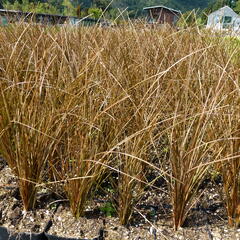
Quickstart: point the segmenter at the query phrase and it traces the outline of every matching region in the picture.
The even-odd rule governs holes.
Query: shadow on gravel
[[[70,238],[60,237],[52,235],[47,234],[47,231],[51,228],[52,224],[52,221],[49,221],[43,232],[38,234],[34,233],[11,233],[8,229],[4,227],[0,227],[0,240],[103,240],[106,238],[104,237],[105,231],[102,229],[100,229],[99,234],[97,237],[89,239],[83,238]]]
[[[72,238],[68,238],[60,237],[52,235],[47,234],[44,232],[37,234],[31,233],[33,234],[21,233],[17,233],[13,234],[9,232],[6,228],[2,227],[0,227],[0,240],[102,240],[106,239],[104,237],[99,235],[98,237],[92,239]]]

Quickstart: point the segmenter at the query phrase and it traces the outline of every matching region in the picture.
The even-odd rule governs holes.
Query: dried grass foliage
[[[203,180],[210,166],[215,165],[223,175],[225,196],[230,226],[239,223],[239,169],[239,64],[236,57],[238,46],[232,47],[222,38],[208,32],[191,30],[177,31],[171,28],[155,29],[130,25],[125,27],[100,29],[96,27],[66,28],[33,26],[24,24],[0,28],[0,152],[19,179],[20,192],[26,210],[34,208],[36,193],[48,175],[50,181],[63,182],[63,187],[69,199],[72,212],[77,217],[82,216],[90,193],[98,186],[109,171],[117,171],[119,175],[118,182],[114,186],[117,192],[118,212],[121,224],[129,223],[135,205],[140,200],[143,193],[149,169],[157,168],[151,161],[150,153],[152,148],[167,148],[167,158],[159,159],[161,168],[159,174],[167,179],[173,207],[173,223],[175,230],[183,225],[189,211],[198,197],[198,187]]]

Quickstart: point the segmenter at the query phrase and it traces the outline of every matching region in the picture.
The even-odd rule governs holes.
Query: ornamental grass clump
[[[228,81],[221,84],[222,92],[221,100],[224,107],[216,112],[216,116],[213,121],[211,131],[214,136],[216,140],[216,145],[213,149],[213,152],[218,152],[218,158],[215,159],[216,163],[215,164],[216,169],[220,172],[223,180],[223,200],[224,200],[227,212],[229,226],[233,227],[234,226],[238,227],[240,219],[239,213],[240,205],[240,191],[239,193],[240,185],[239,187],[240,179],[240,157],[239,153],[240,141],[239,109],[239,91],[236,91],[236,82],[233,77],[232,74],[234,69],[229,69],[228,75],[232,77]]]
[[[69,99],[70,100],[69,106],[73,105],[74,107],[69,114],[70,116],[66,122],[67,131],[63,139],[64,142],[60,157],[59,167],[57,173],[62,181],[64,179],[64,188],[70,201],[70,205],[73,215],[77,217],[83,216],[86,205],[89,200],[92,191],[101,181],[105,173],[110,160],[111,154],[106,153],[112,145],[114,137],[114,129],[112,129],[112,117],[105,112],[105,107],[110,107],[106,101],[101,84],[92,82],[85,83],[85,86],[81,86],[79,81],[79,85],[76,86],[83,90]]]
[[[240,219],[240,159],[239,151],[240,145],[240,130],[238,120],[233,120],[232,118],[238,117],[238,114],[226,113],[228,119],[221,121],[228,126],[228,130],[224,133],[223,138],[228,140],[223,140],[220,144],[222,147],[221,156],[224,160],[220,162],[220,171],[222,175],[223,179],[223,194],[226,206],[228,216],[228,220],[229,226],[234,227],[239,227]]]
[[[25,26],[20,25],[13,28],[1,29],[0,38],[1,45],[0,52],[1,57],[0,62],[0,145],[2,155],[18,178],[20,192],[25,210],[34,208],[36,197],[36,185],[41,182],[44,172],[46,163],[53,158],[58,144],[61,138],[63,128],[64,117],[61,113],[62,107],[58,100],[62,95],[55,83],[56,76],[51,69],[54,64],[57,65],[56,58],[52,58],[55,50],[51,39],[42,28]]]
[[[141,34],[135,29],[122,29],[111,34],[112,38],[109,42],[109,47],[107,51],[108,57],[103,58],[102,63],[104,60],[111,61],[104,64],[111,74],[109,77],[117,90],[111,97],[115,97],[119,95],[125,97],[126,99],[111,109],[111,116],[115,116],[113,123],[115,131],[115,144],[109,151],[112,155],[111,165],[119,175],[117,181],[113,183],[116,194],[115,199],[116,207],[121,224],[125,225],[129,223],[135,206],[140,201],[147,183],[147,175],[149,167],[153,167],[149,160],[148,154],[151,143],[152,133],[156,127],[159,116],[160,101],[161,97],[158,90],[158,83],[155,83],[155,78],[151,75],[157,72],[155,65],[160,58],[152,59],[146,57],[154,53],[154,46],[149,46],[143,39],[146,37],[150,39],[155,39],[157,35],[149,33],[145,28]],[[103,55],[107,52],[103,51]]]
[[[203,181],[210,166],[218,168],[223,178],[223,194],[226,204],[230,225],[237,225],[239,221],[239,95],[239,66],[236,48],[225,46],[232,40],[225,41],[216,34],[198,29],[177,30],[168,26],[161,28],[149,28],[142,25],[127,24],[119,28],[79,27],[44,27],[28,24],[18,24],[0,29],[0,145],[1,155],[6,159],[14,174],[18,177],[20,190],[25,210],[34,208],[38,189],[46,185],[54,184],[66,193],[74,217],[83,216],[89,201],[103,180],[112,183],[114,188],[113,199],[106,199],[114,205],[121,223],[125,225],[130,222],[134,210],[144,194],[147,186],[153,189],[161,190],[162,186],[153,185],[158,177],[164,177],[169,190],[169,199],[172,203],[173,211],[173,225],[175,230],[182,226],[192,207],[198,200],[200,195],[199,186]],[[158,159],[153,161],[152,150],[163,153]],[[156,179],[148,182],[149,174],[154,172]],[[112,170],[118,176],[109,181]]]
[[[215,140],[215,144],[212,149],[212,152],[217,156],[214,160],[214,166],[221,174],[223,181],[223,194],[222,198],[225,203],[228,217],[228,222],[231,227],[235,226],[238,227],[240,220],[240,197],[239,186],[240,178],[239,173],[240,173],[239,144],[240,135],[239,122],[239,99],[240,101],[239,92],[239,57],[238,59],[239,51],[239,46],[234,38],[227,38],[220,44],[221,48],[221,53],[217,52],[219,62],[218,66],[220,73],[218,76],[218,80],[213,92],[215,95],[216,102],[219,106],[218,110],[214,112],[214,117],[212,121],[210,130],[211,134]]]
[[[219,87],[223,78],[230,79],[227,73],[221,67],[216,67],[215,63],[226,54],[217,45],[214,41],[209,45],[208,39],[198,34],[192,35],[194,32],[183,32],[177,36],[178,41],[173,43],[168,47],[173,50],[166,53],[166,59],[169,65],[161,75],[162,80],[166,85],[165,97],[162,104],[163,120],[162,129],[155,137],[161,136],[161,131],[167,139],[169,152],[169,164],[171,176],[169,179],[169,186],[173,208],[173,223],[175,231],[182,226],[191,208],[196,204],[199,194],[198,187],[204,179],[209,167],[219,155],[222,150],[212,151],[217,142],[214,134],[211,134],[211,127],[215,117],[215,113],[224,106],[221,98],[223,93]]]

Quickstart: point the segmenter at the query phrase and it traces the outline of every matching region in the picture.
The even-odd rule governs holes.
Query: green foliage
[[[200,1],[194,0],[196,1],[186,0],[173,0],[169,1],[165,0],[137,0],[139,1],[133,0],[122,0],[119,5],[123,7],[128,7],[129,10],[134,10],[135,13],[140,13],[142,12],[142,8],[149,6],[160,5],[164,5],[173,8],[178,9],[184,12],[184,11],[191,10],[194,8],[200,8],[202,9],[206,7],[211,3],[214,1],[212,0],[204,0]]]
[[[76,14],[76,10],[71,1],[69,0],[63,0],[63,3],[62,4],[64,8],[64,15],[69,16],[75,16]]]
[[[93,0],[93,4],[99,8],[102,8],[100,9],[104,10],[110,7],[111,8],[111,6],[109,6],[109,5],[111,1],[107,0]]]
[[[18,2],[20,1],[15,1],[12,5],[10,2],[6,1],[3,5],[5,9],[13,10],[17,10],[25,12],[45,13],[50,14],[59,14],[60,12],[58,8],[50,3],[40,2],[40,1],[35,3],[30,1],[31,0],[22,0],[22,3]]]
[[[196,20],[196,15],[194,11],[188,11],[184,13],[179,20],[177,25],[180,27],[181,27],[185,28],[189,26],[193,26],[195,24]]]
[[[99,19],[102,15],[103,12],[102,9],[95,7],[90,8],[88,10],[88,14],[95,19]]]
[[[204,10],[209,13],[210,13],[217,10],[218,9],[225,6],[228,6],[232,8],[236,11],[238,9],[237,5],[238,6],[240,5],[239,0],[217,0],[213,2],[210,2],[209,6]]]
[[[114,216],[116,213],[116,211],[111,202],[106,202],[108,203],[105,203],[103,207],[100,207],[101,212],[105,215],[105,216],[110,217]]]
[[[236,2],[235,9],[234,7],[235,12],[240,13],[240,0]]]
[[[199,27],[204,26],[205,23],[206,25],[207,15],[202,12],[197,12],[193,10],[194,11],[188,11],[182,14],[177,24],[178,26],[182,28],[193,27]]]
[[[165,0],[127,0],[113,1],[111,4],[111,0],[51,0],[47,1],[43,0],[5,0],[3,6],[7,9],[11,9],[25,11],[40,12],[54,14],[59,14],[79,16],[81,17],[87,15],[89,9],[94,14],[96,19],[100,14],[100,9],[105,12],[107,16],[113,19],[119,14],[118,9],[127,9],[128,15],[131,18],[138,17],[145,14],[142,8],[155,5],[163,5],[183,11],[188,11],[194,8],[198,8],[202,9],[207,7],[211,3],[211,8],[215,8],[226,3],[222,0],[218,0],[215,4],[214,0],[193,1],[187,0],[173,0],[169,1]]]

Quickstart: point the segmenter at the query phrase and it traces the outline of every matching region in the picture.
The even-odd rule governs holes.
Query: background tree
[[[6,9],[13,9],[17,10],[28,9],[35,9],[35,11],[42,11],[46,13],[54,13],[72,15],[84,16],[88,14],[88,8],[97,8],[103,10],[103,11],[108,7],[104,14],[104,16],[108,16],[111,18],[118,16],[119,10],[121,11],[127,8],[129,18],[130,17],[137,17],[145,15],[143,9],[145,7],[156,5],[164,5],[168,7],[178,9],[183,12],[191,10],[200,8],[202,10],[207,7],[207,12],[213,11],[225,5],[229,5],[233,8],[240,9],[239,5],[239,1],[233,0],[171,0],[114,0],[110,6],[108,6],[111,0],[3,0],[3,4]],[[80,6],[80,12],[77,13],[77,7]],[[90,10],[97,13],[99,10]]]
[[[63,13],[64,15],[69,16],[76,16],[77,12],[76,14],[76,9],[71,1],[72,0],[63,0],[63,3],[62,4],[64,8]]]
[[[103,12],[102,9],[95,7],[91,7],[93,8],[89,8],[88,13],[92,17],[95,19],[99,19],[102,15]]]
[[[45,13],[50,14],[60,14],[60,13],[59,9],[50,3],[40,2],[41,1],[36,2],[36,3],[29,0],[23,0],[20,2],[21,1],[16,1],[13,3],[6,1],[3,5],[4,8],[6,9],[13,10],[17,10],[25,12]]]
[[[235,2],[235,9],[234,7],[235,12],[240,13],[240,0],[239,0]]]
[[[82,6],[78,5],[76,10],[76,14],[79,19],[81,16],[81,7]]]
[[[112,7],[110,3],[112,2],[109,0],[93,0],[93,5],[97,6],[96,7],[101,9],[104,10],[108,8],[109,9]]]

